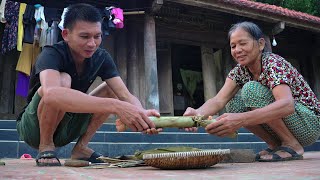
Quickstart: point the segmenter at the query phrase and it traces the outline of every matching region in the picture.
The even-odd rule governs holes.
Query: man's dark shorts
[[[83,113],[71,113],[67,112],[58,126],[54,134],[53,140],[56,147],[61,147],[68,144],[85,133],[87,130],[88,125],[93,114]],[[40,141],[40,135],[39,122],[38,118],[37,113],[38,106],[41,98],[37,92],[36,92],[28,106],[26,107],[25,111],[22,116],[20,121],[17,122],[17,130],[21,140],[25,141],[29,145],[34,148],[38,148]]]

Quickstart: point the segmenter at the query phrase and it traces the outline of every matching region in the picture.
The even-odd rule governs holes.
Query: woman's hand
[[[158,111],[154,109],[147,109],[149,110],[145,110],[146,117],[147,116],[151,116],[160,117],[160,115]]]
[[[188,107],[183,115],[184,116],[198,116],[199,114],[194,108]],[[191,127],[189,128],[184,128],[185,131],[190,132],[197,132],[197,128],[195,127]]]
[[[231,134],[236,132],[238,129],[242,127],[243,118],[242,117],[240,113],[226,113],[216,118],[217,121],[210,124],[205,128],[208,133],[214,135],[221,137],[225,137]]]
[[[200,115],[197,111],[196,109],[189,107],[188,107],[184,113],[183,116],[196,116]]]

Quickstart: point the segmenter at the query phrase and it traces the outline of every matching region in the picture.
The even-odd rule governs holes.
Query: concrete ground
[[[264,163],[260,162],[248,163],[220,163],[209,168],[205,169],[177,170],[162,170],[147,166],[127,168],[106,168],[102,169],[66,167],[67,166],[55,167],[37,167],[34,160],[6,159],[1,159],[7,164],[4,166],[0,166],[0,180],[9,179],[75,179],[79,180],[84,179],[153,179],[151,180],[160,179],[181,179],[185,180],[190,179],[246,179],[244,180],[257,179],[280,180],[297,179],[320,179],[320,152],[308,152],[304,154],[304,160],[300,160],[283,162]],[[63,164],[65,160],[61,160]]]

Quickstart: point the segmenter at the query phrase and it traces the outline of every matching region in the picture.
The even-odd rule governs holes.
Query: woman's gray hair
[[[243,22],[242,22],[235,24],[232,25],[228,33],[228,40],[230,43],[230,38],[233,32],[239,28],[243,29],[244,31],[248,32],[248,33],[253,39],[257,41],[261,38],[265,39],[264,38],[264,35],[262,31],[259,27],[259,26],[254,23],[246,21],[245,21]],[[266,50],[266,46],[263,50],[264,53]]]
[[[228,40],[230,43],[230,37],[234,31],[240,28],[244,30],[249,33],[252,38],[258,41],[260,38],[264,38],[264,35],[261,29],[255,24],[251,22],[243,21],[245,22],[242,22],[235,24],[232,25],[228,33]]]

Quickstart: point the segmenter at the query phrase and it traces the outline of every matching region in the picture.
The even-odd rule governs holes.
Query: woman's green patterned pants
[[[303,146],[307,146],[312,144],[316,142],[320,135],[320,117],[315,115],[314,111],[311,110],[299,102],[295,102],[295,112],[287,117],[283,118],[284,123],[300,143]],[[251,108],[261,108],[267,106],[275,101],[271,90],[266,87],[255,81],[250,81],[244,85],[241,91],[241,95],[236,95],[226,106],[226,111],[232,113],[239,113],[248,111]],[[262,124],[261,126],[278,139],[278,138],[275,132],[273,132],[271,128],[265,124]]]

